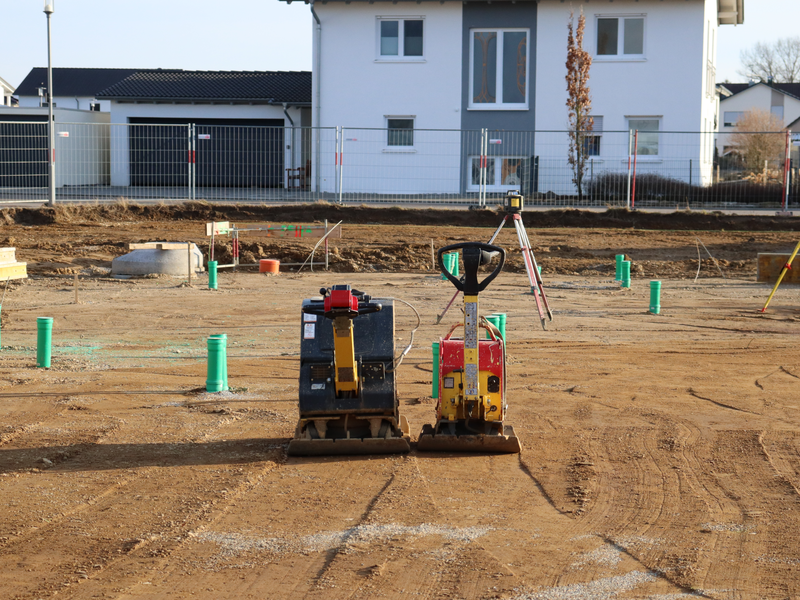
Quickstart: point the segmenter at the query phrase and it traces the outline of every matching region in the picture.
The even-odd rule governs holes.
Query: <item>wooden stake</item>
[[[74,301],[76,305],[77,304],[79,303],[79,293],[78,288],[79,290],[78,282],[79,280],[78,273],[74,273],[74,291],[75,297]]]
[[[188,242],[187,245],[188,269],[188,284],[191,288],[192,284],[192,257],[191,246],[192,246],[191,242]]]
[[[435,272],[436,269],[436,265],[434,249],[434,244],[432,238],[430,241],[431,251],[432,267]]]

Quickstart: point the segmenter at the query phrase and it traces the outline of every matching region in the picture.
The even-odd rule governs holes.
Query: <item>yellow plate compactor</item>
[[[399,414],[394,365],[395,339],[394,303],[390,298],[375,299],[346,285],[337,285],[320,291],[323,296],[302,301],[300,369],[299,382],[299,420],[287,453],[297,456],[348,454],[379,454],[408,452],[410,448],[408,422]]]
[[[452,338],[453,331],[461,324],[455,324],[444,338],[440,339],[439,366],[439,395],[435,424],[424,426],[419,438],[417,448],[423,451],[486,452],[495,453],[520,453],[521,445],[511,426],[504,423],[507,410],[505,395],[506,380],[505,359],[505,344],[498,329],[478,314],[478,296],[501,271],[505,260],[505,252],[502,248],[488,244],[469,242],[442,247],[438,253],[438,266],[455,287],[464,294],[464,339]],[[464,280],[459,280],[446,270],[443,263],[443,254],[461,249],[464,266]],[[480,264],[487,264],[499,253],[499,265],[482,282],[477,281]],[[491,339],[479,339],[479,327],[488,330]]]

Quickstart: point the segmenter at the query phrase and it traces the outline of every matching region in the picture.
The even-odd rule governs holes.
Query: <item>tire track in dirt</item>
[[[608,429],[601,437],[602,446],[594,452],[598,465],[599,495],[585,516],[576,520],[576,532],[581,521],[587,529],[600,531],[604,537],[623,548],[649,569],[660,573],[685,592],[715,594],[714,590],[733,589],[745,593],[760,594],[768,590],[778,594],[787,573],[771,573],[763,564],[772,555],[770,548],[776,546],[775,556],[783,555],[786,532],[773,532],[774,514],[784,514],[791,509],[763,508],[763,496],[778,496],[778,503],[798,504],[797,490],[782,477],[776,479],[759,436],[744,431],[705,433],[687,420],[649,411],[641,416],[657,426],[650,430],[640,429],[635,437],[638,442],[622,448],[624,454],[633,454],[634,459],[627,462],[634,468],[608,470],[611,462],[620,463],[620,430]],[[636,477],[635,489],[645,492],[644,498],[630,497],[626,480]],[[784,562],[781,567],[788,570],[792,566]]]
[[[383,544],[358,542],[357,535],[347,537],[347,542],[337,548],[324,577],[318,583],[334,582],[345,590],[341,597],[350,600],[367,599],[375,597],[393,597],[398,589],[426,600],[435,597],[441,588],[441,572],[436,572],[437,564],[427,556],[431,542],[425,532],[430,523],[439,523],[439,511],[430,494],[415,455],[408,455],[393,461],[391,478],[383,489],[376,495],[359,523],[360,527],[393,528],[400,530]],[[331,590],[319,586],[308,597],[324,599],[331,597]]]
[[[263,478],[285,461],[285,448],[267,450],[259,460],[250,464],[245,474],[241,468],[239,473],[216,484],[231,485],[232,491],[196,506],[194,511],[185,515],[184,522],[164,532],[135,540],[133,544],[123,549],[122,556],[101,566],[102,570],[94,572],[70,593],[61,592],[63,597],[80,599],[88,597],[101,597],[112,592],[146,596],[148,591],[168,574],[174,571],[174,564],[187,545],[229,514],[239,501],[260,484]],[[169,591],[164,597],[172,597]]]
[[[239,565],[248,565],[247,574],[235,582],[225,575],[226,593],[241,597],[250,593],[262,597],[303,598],[315,595],[325,598],[337,598],[343,595],[337,572],[339,563],[349,558],[361,543],[358,523],[369,519],[375,506],[391,486],[396,458],[353,459],[334,457],[322,458],[290,458],[278,469],[271,470],[219,518],[175,551],[154,581],[161,590],[136,587],[137,598],[171,598],[170,593],[203,593],[221,581],[219,573],[235,573]],[[309,508],[315,519],[297,520],[298,514],[307,514]],[[353,478],[353,466],[361,473]]]
[[[46,575],[36,582],[34,588],[26,591],[6,588],[10,598],[45,595],[80,582],[94,572],[101,571],[132,551],[146,546],[195,513],[207,507],[209,503],[184,501],[195,481],[188,483],[161,480],[159,466],[127,468],[125,474],[114,468],[98,477],[90,476],[93,480],[90,485],[100,484],[100,488],[86,495],[86,490],[81,490],[80,501],[71,508],[44,517],[45,525],[33,528],[29,533],[10,540],[0,552],[0,567],[14,581],[14,571],[47,563]],[[102,451],[104,444],[97,444],[83,452],[81,458],[61,464],[61,469],[83,469],[79,464],[82,460],[89,470],[95,470],[103,461],[91,453]],[[223,417],[206,430],[205,436],[209,437],[214,429],[221,429],[237,420]],[[91,529],[87,530],[82,514],[92,512]],[[15,549],[23,543],[25,548],[24,560],[19,561]],[[73,556],[92,563],[77,568],[72,560]],[[141,522],[129,521],[120,515],[141,516]],[[155,445],[155,452],[168,448]],[[168,461],[169,450],[163,456]],[[59,473],[51,471],[52,475],[58,477]],[[142,504],[146,507],[142,516]]]
[[[593,435],[584,449],[584,462],[591,464],[591,471],[586,475],[590,500],[568,529],[575,537],[589,532],[618,547],[645,569],[658,575],[670,589],[684,593],[702,593],[700,588],[686,577],[696,559],[696,553],[682,536],[682,526],[680,535],[663,537],[681,518],[681,513],[693,515],[707,506],[689,494],[690,485],[677,466],[662,455],[671,445],[682,446],[698,436],[688,428],[664,427],[664,423],[653,425],[654,413],[640,414],[630,411],[624,411],[645,422],[640,426],[604,427]]]

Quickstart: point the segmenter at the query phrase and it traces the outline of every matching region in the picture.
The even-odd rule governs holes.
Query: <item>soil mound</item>
[[[498,226],[504,214],[499,207],[478,210],[331,205],[325,202],[279,206],[251,205],[224,205],[201,202],[190,202],[174,205],[161,204],[142,205],[119,202],[105,205],[63,205],[39,208],[9,208],[0,210],[0,222],[7,224],[37,225],[106,222],[182,220],[229,221],[258,220],[294,223],[328,220],[334,222],[342,220],[349,224],[428,225],[471,227]],[[556,209],[526,213],[526,225],[538,228],[608,228],[654,230],[743,231],[800,231],[800,218],[780,218],[771,216],[729,215],[718,212],[678,211],[664,214],[614,209],[598,212],[574,209]]]

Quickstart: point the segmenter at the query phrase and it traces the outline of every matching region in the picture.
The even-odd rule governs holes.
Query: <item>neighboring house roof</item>
[[[53,88],[54,96],[87,97],[95,97],[99,92],[138,71],[134,69],[118,69],[72,68],[53,68]],[[42,67],[33,68],[16,90],[16,96],[38,96],[38,88],[44,85],[46,87],[48,79],[46,68]]]
[[[795,98],[800,99],[800,83],[774,83],[770,85],[762,82],[759,82],[754,84],[746,83],[733,83],[717,84],[731,92],[731,96],[733,96],[747,90],[760,85],[768,86],[775,90]]]
[[[798,119],[789,124],[786,128],[788,130],[793,132],[794,133],[800,133],[800,118],[798,118]]]
[[[202,71],[159,70],[155,71],[139,71],[112,85],[98,94],[98,98],[117,100],[140,101],[187,101],[307,104],[311,104],[311,72],[304,71],[274,72]]]

